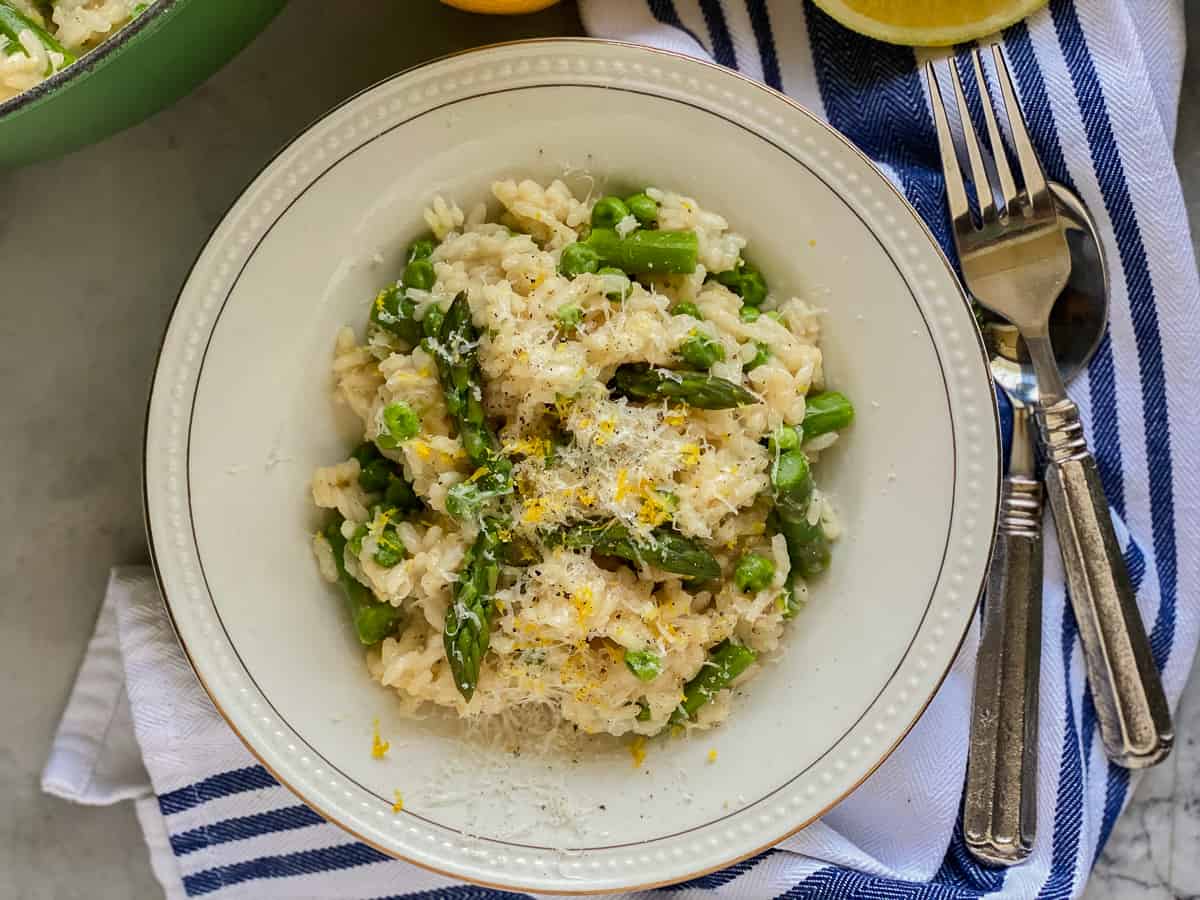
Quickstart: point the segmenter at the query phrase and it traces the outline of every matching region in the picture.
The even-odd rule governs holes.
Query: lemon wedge
[[[843,25],[857,32],[885,42],[915,46],[947,46],[975,39],[998,31],[1027,16],[1044,5],[1048,0],[813,0],[817,5]]]
[[[529,13],[544,9],[555,4],[559,0],[441,0],[445,4],[465,11],[489,14],[504,14],[508,15]]]

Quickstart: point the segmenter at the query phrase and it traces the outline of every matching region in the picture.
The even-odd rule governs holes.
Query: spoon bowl
[[[1078,197],[1062,184],[1049,182],[1050,188],[1071,255],[1071,275],[1050,314],[1050,338],[1064,381],[1069,382],[1085,369],[1099,347],[1106,329],[1108,316],[1109,282],[1104,254],[1094,219]],[[1030,405],[1038,400],[1038,389],[1028,351],[1015,326],[1004,320],[986,320],[982,328],[994,378],[1007,392],[1015,404]]]

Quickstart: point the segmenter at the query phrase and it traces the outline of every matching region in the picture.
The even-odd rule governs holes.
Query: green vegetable
[[[778,454],[771,467],[770,476],[774,493],[775,505],[782,518],[792,517],[807,520],[807,513],[814,486],[807,456],[800,450],[789,450]]]
[[[597,201],[593,208],[591,215],[591,224],[593,228],[613,228],[630,214],[629,207],[617,196],[606,196]]]
[[[422,333],[428,338],[436,339],[439,333],[445,317],[444,311],[434,303],[426,309],[424,317],[421,322]]]
[[[619,268],[628,274],[690,274],[696,269],[698,255],[698,238],[694,231],[636,231],[622,238],[614,230],[594,227],[585,244],[597,252],[600,264]]]
[[[745,593],[756,593],[768,587],[775,576],[775,565],[771,559],[756,553],[749,553],[742,556],[735,567],[734,576],[735,585]]]
[[[693,330],[677,348],[676,353],[678,357],[690,366],[696,369],[709,369],[714,364],[725,359],[724,349],[720,342],[700,331]]]
[[[407,549],[401,540],[394,525],[390,523],[383,528],[377,538],[377,548],[373,557],[375,562],[382,567],[389,568],[399,564],[408,554]]]
[[[787,451],[797,449],[800,445],[800,436],[794,427],[786,425],[779,425],[768,438],[768,448],[773,451]]]
[[[638,701],[639,712],[636,715],[636,721],[649,721],[651,717],[651,711],[649,705],[644,698]]]
[[[507,459],[497,458],[483,476],[473,481],[466,481],[456,484],[447,492],[446,503],[447,512],[454,518],[464,520],[476,518],[487,503],[512,493],[511,464]]]
[[[393,465],[388,459],[376,458],[368,463],[365,467],[361,468],[358,481],[361,487],[367,492],[374,493],[385,491],[393,477]]]
[[[560,258],[558,270],[562,275],[569,277],[575,277],[581,274],[597,272],[601,265],[600,255],[590,244],[577,242],[563,248]]]
[[[624,653],[624,661],[629,670],[640,680],[646,682],[654,680],[662,671],[662,661],[658,654],[651,651],[635,651],[626,649]]]
[[[323,535],[331,547],[338,574],[338,581],[342,588],[356,633],[361,643],[365,645],[375,644],[396,631],[401,623],[403,616],[400,610],[389,603],[378,601],[367,587],[359,582],[349,574],[345,566],[344,557],[347,542],[341,531],[342,518],[339,516],[324,529]]]
[[[625,204],[632,215],[644,226],[656,223],[658,215],[658,203],[645,193],[638,193],[626,198]]]
[[[628,297],[632,287],[632,283],[629,277],[620,269],[610,266],[606,266],[597,270],[596,274],[605,277],[606,297],[611,301],[622,301]]]
[[[748,372],[755,369],[769,361],[771,354],[769,346],[763,342],[756,342],[756,355],[743,365],[743,372]]]
[[[347,542],[347,546],[352,555],[356,557],[361,554],[363,540],[369,532],[369,527],[365,524],[359,524],[351,537]]]
[[[421,502],[415,493],[411,484],[404,478],[395,474],[391,474],[387,483],[384,494],[384,502],[387,506],[396,508],[399,512],[410,512],[421,508]]]
[[[562,327],[566,329],[576,329],[583,319],[583,311],[578,305],[570,304],[565,304],[558,308],[555,315],[557,320]]]
[[[430,258],[437,245],[436,241],[431,237],[423,237],[413,242],[408,249],[406,263],[411,263],[416,260]]]
[[[784,320],[783,314],[777,310],[772,310],[765,313],[766,317],[782,324]]]
[[[21,32],[30,31],[37,41],[49,51],[63,55],[62,68],[76,61],[77,57],[63,46],[56,38],[43,28],[6,3],[0,1],[0,35],[7,37],[12,43],[7,50],[10,54],[16,51],[27,54],[20,40]],[[54,70],[53,62],[48,62],[44,74],[49,76]]]
[[[796,596],[793,584],[791,582],[795,579],[789,578],[789,583],[785,585],[784,589],[777,599],[777,603],[786,621],[797,616],[802,604]]]
[[[419,417],[409,404],[403,401],[398,401],[384,407],[382,412],[383,430],[375,437],[378,445],[386,449],[396,449],[405,441],[414,437],[419,433],[421,425]]]
[[[415,305],[401,285],[396,284],[382,290],[376,297],[373,303],[370,318],[371,322],[393,334],[412,346],[416,346],[421,339],[422,329],[415,316]]]
[[[477,349],[479,336],[473,323],[466,293],[459,293],[447,311],[437,341],[430,340],[429,346],[435,358],[448,411],[457,421],[460,440],[469,459],[475,466],[486,470],[482,477],[456,485],[447,499],[447,510],[459,518],[477,514],[485,502],[512,492],[511,462],[501,455],[499,443],[487,421],[483,405],[483,384]]]
[[[642,363],[620,365],[613,376],[612,386],[616,391],[633,399],[655,401],[664,399],[680,401],[701,409],[727,409],[757,403],[758,399],[746,389],[728,380],[700,371],[673,370],[650,366]]]
[[[828,541],[819,523],[809,523],[809,507],[813,490],[813,483],[807,457],[799,448],[779,452],[770,472],[774,496],[776,528],[785,539],[791,564],[791,576],[813,577],[827,570],[831,555]]]
[[[779,533],[783,535],[787,544],[789,557],[792,567],[791,574],[810,578],[820,575],[828,569],[831,558],[831,550],[830,545],[819,523],[811,524],[806,520],[798,521],[785,521],[781,518],[778,527]]]
[[[457,688],[466,701],[470,701],[478,682],[481,661],[489,645],[493,606],[493,596],[500,569],[498,554],[500,546],[495,523],[484,522],[476,539],[465,555],[446,615],[443,639],[447,659]]]
[[[745,646],[725,640],[712,650],[707,661],[685,687],[683,700],[670,717],[671,724],[681,724],[691,719],[719,691],[726,688],[756,660],[756,653]]]
[[[756,307],[749,305],[743,305],[739,311],[739,316],[741,320],[748,323],[752,323],[758,320],[761,315],[761,311]]]
[[[436,280],[436,275],[433,265],[428,259],[418,258],[408,263],[402,277],[402,283],[404,287],[427,291],[432,288]]]
[[[742,298],[744,304],[755,307],[759,306],[765,301],[768,291],[765,279],[758,270],[740,258],[735,268],[712,275],[715,281],[727,287]]]
[[[687,315],[699,321],[703,321],[703,316],[700,310],[696,304],[690,301],[681,301],[670,308],[669,312],[673,315]]]
[[[853,420],[854,410],[850,401],[842,393],[829,391],[810,395],[806,399],[805,415],[802,426],[804,440],[832,431],[839,431],[849,426]]]
[[[571,549],[592,549],[603,555],[614,556],[634,562],[639,565],[652,565],[663,570],[703,581],[720,576],[720,567],[714,556],[699,543],[683,536],[666,526],[657,527],[647,539],[634,538],[623,524],[613,521],[604,523],[586,523],[569,528],[551,538],[551,542],[558,542]]]

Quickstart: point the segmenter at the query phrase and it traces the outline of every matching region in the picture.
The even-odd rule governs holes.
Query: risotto
[[[482,203],[468,213],[438,196],[424,214],[432,234],[410,246],[403,277],[373,299],[364,341],[344,327],[335,340],[336,395],[362,423],[363,442],[348,459],[315,472],[311,490],[316,505],[335,512],[313,543],[322,574],[341,587],[371,675],[415,713],[442,706],[464,718],[524,712],[589,733],[652,735],[670,726],[709,728],[728,716],[734,693],[781,645],[786,627],[808,597],[808,582],[826,570],[837,529],[831,504],[814,485],[811,465],[854,416],[848,399],[824,388],[818,313],[801,299],[772,292],[723,217],[676,193],[650,188],[627,198],[578,199],[562,182],[507,181],[492,185],[494,217]]]
[[[152,4],[133,0],[0,0],[0,102],[27,90],[68,65],[106,39]]]

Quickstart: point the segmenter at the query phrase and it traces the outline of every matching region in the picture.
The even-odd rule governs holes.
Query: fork
[[[972,75],[981,95],[995,173],[992,179],[966,101],[963,82],[952,60],[949,69],[978,207],[978,222],[972,215],[933,61],[926,68],[956,246],[967,288],[985,306],[1015,324],[1026,344],[1038,383],[1040,399],[1035,411],[1045,459],[1045,480],[1095,703],[1101,739],[1109,759],[1129,769],[1151,766],[1165,758],[1174,742],[1170,714],[1103,493],[1095,461],[1087,445],[1078,409],[1068,396],[1049,341],[1048,316],[1070,273],[1070,255],[1043,172],[1027,130],[1000,45],[990,47],[1023,188],[1018,189],[991,105],[978,48],[971,53]]]

